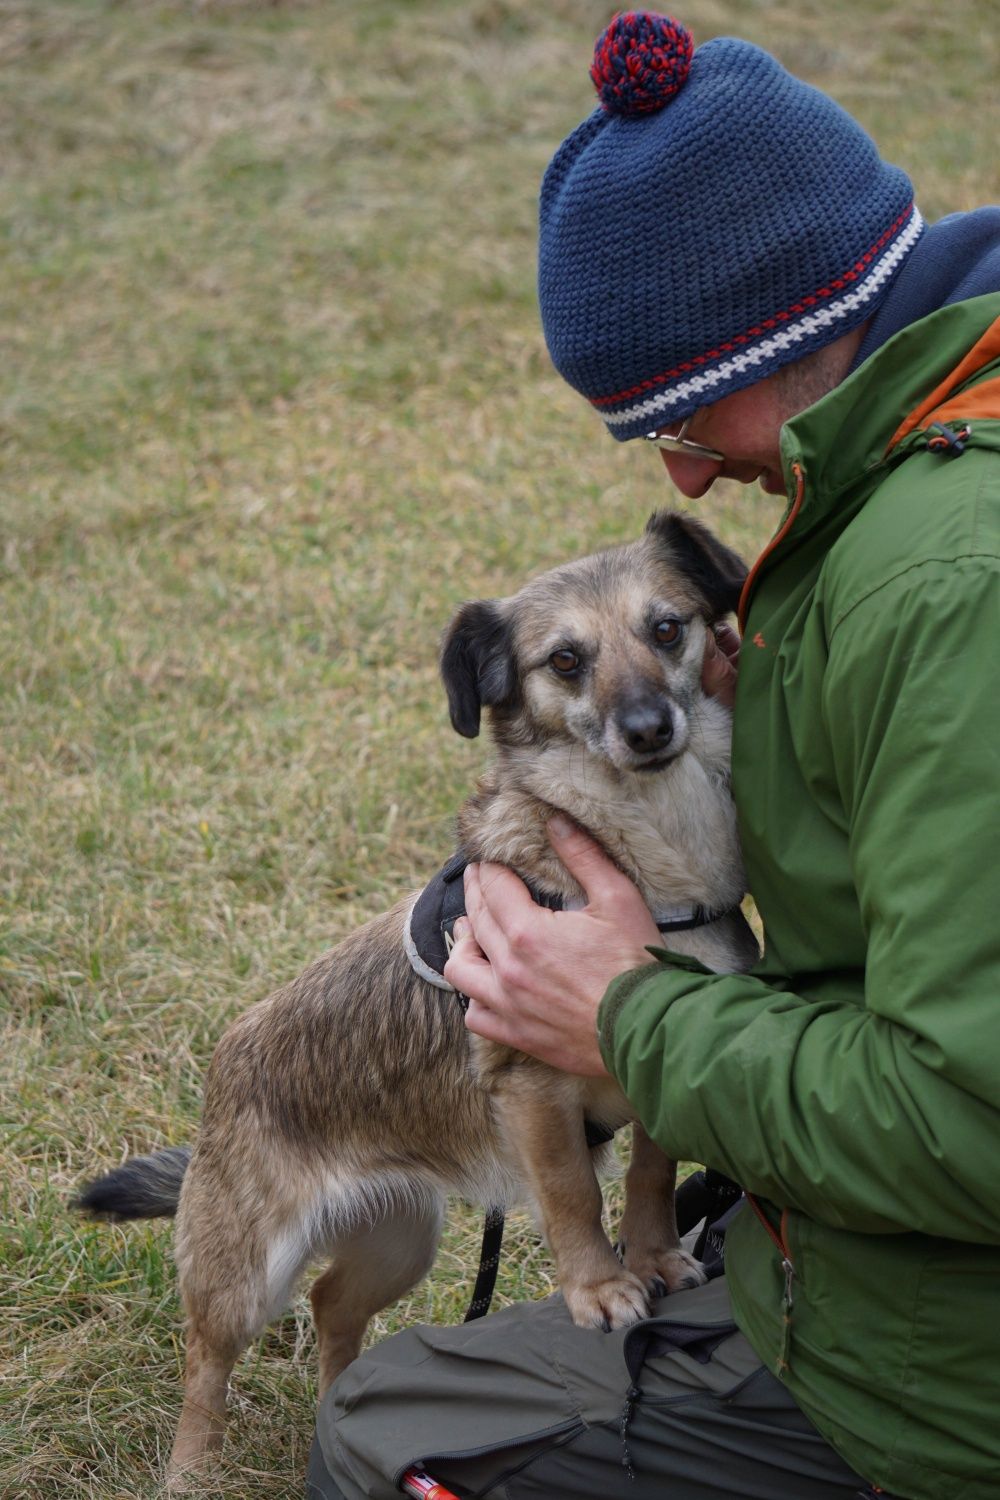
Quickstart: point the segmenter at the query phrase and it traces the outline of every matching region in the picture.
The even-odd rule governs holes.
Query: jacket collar
[[[878,473],[928,441],[922,427],[939,415],[948,421],[996,413],[1000,360],[995,330],[1000,327],[1000,292],[943,308],[898,333],[827,396],[787,423],[781,433],[782,460],[789,503],[778,529],[749,572],[739,601],[738,620],[742,632],[759,578],[779,552],[784,556],[804,540],[820,538],[825,547],[852,518],[876,483]],[[948,400],[950,394],[982,385],[982,402]],[[995,426],[974,440],[1000,449],[1000,430]],[[872,482],[861,487],[862,477]]]
[[[794,530],[799,534],[826,516],[843,490],[865,474],[885,464],[891,438],[907,417],[956,367],[993,321],[1000,317],[1000,291],[940,309],[897,333],[828,395],[786,424],[781,435],[782,460],[790,500],[795,496],[795,465],[806,475],[805,494]]]

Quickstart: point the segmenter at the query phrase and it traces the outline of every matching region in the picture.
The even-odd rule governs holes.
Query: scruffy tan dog
[[[176,1259],[187,1320],[187,1363],[183,1409],[170,1463],[173,1489],[221,1445],[228,1377],[239,1354],[286,1305],[307,1264],[324,1257],[330,1264],[312,1287],[322,1390],[357,1355],[370,1317],[410,1289],[432,1266],[448,1193],[487,1205],[528,1198],[534,1205],[557,1266],[560,1287],[575,1323],[603,1328],[624,1326],[646,1314],[649,1292],[696,1283],[704,1273],[679,1247],[672,1204],[675,1169],[635,1123],[618,1260],[601,1226],[601,1196],[583,1122],[618,1128],[633,1115],[614,1081],[574,1077],[467,1033],[455,996],[416,973],[405,950],[412,896],[350,937],[231,1025],[214,1052],[196,1147],[133,1160],[84,1191],[81,1206],[122,1218],[177,1211]],[[446,633],[441,664],[454,726],[467,737],[478,733],[481,707],[490,713],[497,758],[459,818],[460,849],[469,859],[507,863],[543,895],[579,903],[582,893],[552,852],[544,827],[556,808],[576,819],[635,882],[666,932],[664,942],[722,972],[750,966],[758,949],[738,906],[745,889],[728,778],[730,714],[700,689],[706,630],[735,605],[744,565],[697,523],[677,514],[657,513],[639,541],[554,569],[509,598],[464,605]]]

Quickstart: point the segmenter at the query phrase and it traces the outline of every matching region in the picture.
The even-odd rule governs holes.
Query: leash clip
[[[927,437],[927,450],[938,453],[948,453],[955,456],[963,453],[972,430],[970,423],[964,423],[955,430],[941,423],[935,422],[929,425],[928,431],[935,435]]]

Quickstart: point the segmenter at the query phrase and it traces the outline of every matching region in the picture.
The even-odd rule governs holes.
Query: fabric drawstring
[[[929,451],[957,456],[964,452],[966,444],[971,433],[971,425],[967,423],[954,429],[939,422],[932,422],[928,428],[927,447]]]

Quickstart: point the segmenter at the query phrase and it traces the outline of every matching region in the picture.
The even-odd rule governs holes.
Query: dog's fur
[[[615,1129],[633,1117],[629,1104],[613,1080],[573,1077],[467,1033],[455,998],[415,975],[404,953],[402,935],[409,902],[403,902],[353,935],[229,1026],[211,1063],[197,1148],[133,1160],[83,1193],[81,1206],[126,1217],[171,1212],[179,1196],[176,1255],[188,1325],[185,1398],[171,1462],[174,1487],[221,1444],[227,1381],[237,1356],[285,1306],[306,1264],[322,1256],[331,1262],[312,1288],[322,1391],[358,1352],[370,1317],[411,1288],[433,1263],[448,1193],[488,1205],[527,1197],[537,1208],[568,1308],[577,1324],[620,1327],[646,1314],[648,1293],[699,1281],[704,1273],[678,1244],[672,1206],[675,1169],[635,1123],[619,1261],[601,1228],[601,1195],[583,1128],[584,1117]],[[470,859],[503,862],[545,890],[578,900],[582,894],[552,851],[544,830],[553,809],[562,809],[592,834],[655,909],[686,902],[733,909],[744,889],[728,776],[729,712],[699,685],[707,629],[734,606],[745,569],[737,558],[688,517],[659,512],[639,541],[557,568],[507,599],[466,604],[446,634],[441,663],[454,725],[465,736],[477,734],[482,706],[490,710],[497,760],[459,816],[460,845]],[[748,967],[757,945],[738,910],[707,926],[670,935],[670,945],[720,972]]]

